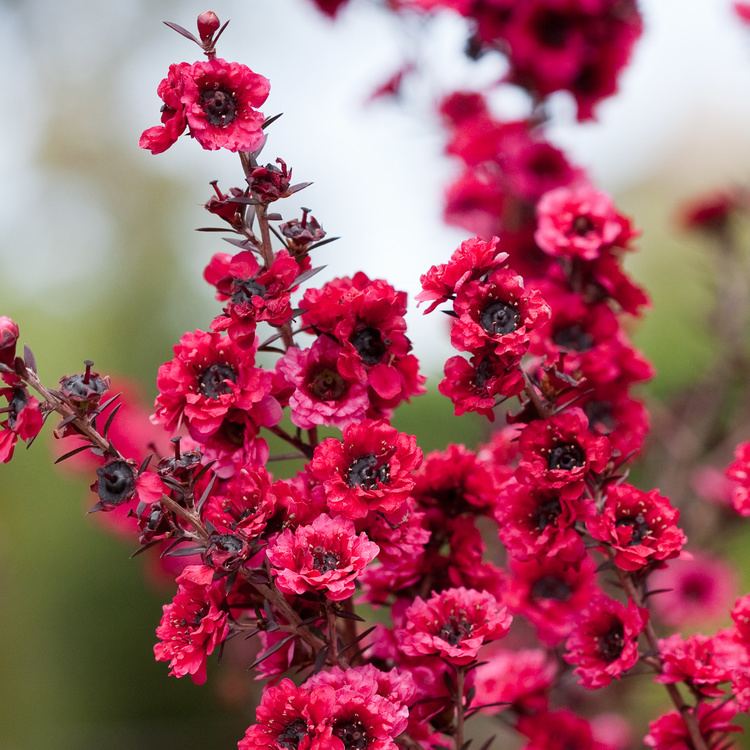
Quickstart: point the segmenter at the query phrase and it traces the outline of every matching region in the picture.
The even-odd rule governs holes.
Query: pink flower
[[[610,443],[606,437],[593,434],[588,428],[588,419],[580,408],[570,408],[552,418],[533,421],[525,427],[519,439],[520,459],[517,475],[520,481],[542,487],[553,489],[580,482],[590,473],[601,473],[609,461],[611,450]]]
[[[7,463],[12,459],[15,447],[18,440],[30,441],[38,435],[43,426],[43,419],[40,402],[34,397],[29,395],[28,391],[22,387],[14,387],[12,388],[0,389],[0,395],[6,398],[8,402],[6,419],[0,423],[0,463]]]
[[[198,443],[208,443],[213,437],[218,441],[230,431],[234,445],[256,436],[260,426],[274,426],[282,416],[278,401],[271,395],[272,374],[254,366],[253,358],[229,339],[217,334],[198,330],[184,334],[174,349],[174,358],[160,367],[157,378],[158,393],[154,418],[170,430],[177,430],[183,422]]]
[[[733,702],[713,704],[705,701],[700,703],[694,711],[700,732],[710,750],[726,747],[727,734],[741,731],[739,727],[731,723],[737,714],[737,707]],[[649,732],[644,739],[644,745],[655,750],[692,750],[693,746],[685,721],[679,712],[673,711],[660,717],[649,725]]]
[[[178,589],[171,603],[164,605],[162,618],[155,632],[159,641],[154,647],[154,654],[157,661],[169,662],[171,676],[182,677],[189,675],[196,684],[203,684],[206,679],[206,659],[226,638],[229,631],[226,611],[222,609],[224,601],[223,584],[219,581],[213,582],[214,571],[208,566],[194,565],[186,567],[177,578]]]
[[[185,73],[184,88],[180,100],[185,109],[185,117],[191,134],[204,149],[213,150],[225,148],[231,151],[253,151],[259,147],[263,139],[262,125],[265,117],[258,109],[267,99],[270,89],[269,81],[246,66],[218,58],[193,64]]]
[[[341,518],[332,518],[324,514],[314,520],[311,525],[298,527],[294,532],[286,528],[269,548],[267,553],[278,588],[286,593],[300,595],[310,591],[321,591],[332,601],[339,601],[349,598],[355,591],[355,582],[367,564],[375,558],[380,549],[363,533],[357,535],[352,522]]]
[[[403,627],[396,632],[400,648],[406,655],[415,656],[437,655],[452,664],[463,665],[469,664],[476,658],[480,648],[487,642],[503,637],[509,630],[512,619],[505,606],[499,603],[491,594],[461,587],[434,594],[427,602],[418,597],[405,613]]]
[[[650,590],[661,591],[650,599],[653,609],[666,624],[677,627],[720,618],[724,616],[731,602],[736,585],[736,581],[733,570],[720,560],[701,554],[692,553],[689,557],[681,557],[673,561],[667,566],[654,572],[649,579]]]
[[[348,377],[343,374],[340,365],[341,348],[325,336],[320,336],[309,349],[301,350],[292,346],[277,363],[277,372],[284,383],[293,389],[289,398],[292,423],[303,429],[310,429],[318,425],[325,425],[343,428],[364,418],[370,404],[366,385],[356,378]]]
[[[309,469],[312,476],[320,484],[330,510],[350,518],[363,518],[372,510],[392,512],[405,502],[414,486],[413,472],[422,461],[422,452],[417,446],[415,437],[400,432],[386,423],[367,420],[344,429],[343,442],[333,438],[326,439],[316,447]]]
[[[628,219],[617,212],[611,200],[607,195],[585,184],[580,186],[559,188],[544,195],[537,206],[537,227],[535,239],[540,248],[551,256],[595,260],[605,251],[613,247],[626,248],[635,234]]]
[[[578,750],[599,750],[598,745],[593,736],[591,725],[588,721],[565,709],[526,716],[522,716],[518,721],[517,730],[529,739],[523,750],[563,750],[574,747]]]
[[[584,687],[596,690],[607,685],[614,679],[618,679],[638,662],[639,656],[638,639],[646,624],[649,611],[638,607],[630,600],[626,606],[607,597],[599,597],[592,602],[581,616],[567,641],[564,660],[576,666],[575,672]]]
[[[733,463],[730,464],[726,471],[726,475],[734,484],[732,492],[732,500],[735,510],[742,516],[750,517],[750,442],[745,442],[738,445],[735,450]]]
[[[720,697],[724,692],[717,686],[721,683],[731,680],[732,670],[727,660],[721,658],[721,649],[718,641],[713,638],[697,634],[686,638],[676,634],[659,641],[659,650],[663,666],[661,674],[655,680],[666,685],[684,681],[694,690],[706,697]]]
[[[621,569],[631,571],[637,570],[678,556],[686,541],[685,533],[677,526],[680,514],[667,498],[659,494],[658,490],[644,492],[627,483],[608,487],[601,512],[587,520],[587,528],[593,538],[599,540],[614,551],[614,562]]]
[[[152,127],[144,131],[140,137],[139,146],[150,151],[154,154],[162,153],[172,146],[184,131],[187,125],[184,107],[182,100],[186,77],[190,73],[191,66],[187,62],[170,65],[167,77],[160,82],[157,91],[158,95],[163,102],[161,118],[162,125]]]

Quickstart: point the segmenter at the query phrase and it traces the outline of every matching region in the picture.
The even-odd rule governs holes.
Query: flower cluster
[[[238,152],[242,179],[224,191],[215,183],[204,208],[224,229],[233,252],[216,252],[203,272],[221,307],[206,328],[184,333],[158,372],[154,413],[146,420],[125,386],[92,368],[63,377],[55,389],[43,385],[30,349],[18,356],[19,328],[11,319],[0,316],[1,463],[10,460],[18,440],[31,442],[54,413],[66,451],[58,458],[93,473],[93,510],[139,542],[138,553],[153,550],[177,588],[156,629],[155,659],[168,664],[171,675],[206,682],[208,658],[236,637],[253,641],[255,676],[266,681],[254,721],[238,744],[239,750],[407,750],[470,746],[467,723],[475,714],[500,714],[531,748],[627,748],[617,721],[584,719],[558,703],[573,683],[597,691],[640,668],[665,688],[675,708],[651,723],[645,744],[658,750],[725,750],[737,711],[750,711],[750,595],[736,600],[731,626],[712,634],[658,636],[657,624],[682,624],[696,610],[728,608],[721,565],[687,552],[678,508],[658,490],[639,490],[627,474],[648,433],[648,415],[632,388],[651,377],[651,365],[630,345],[627,318],[640,314],[648,298],[621,268],[637,234],[629,219],[544,137],[541,118],[501,123],[480,94],[457,93],[443,101],[442,112],[452,133],[448,151],[463,162],[464,172],[447,193],[447,217],[478,233],[423,275],[418,301],[448,314],[453,348],[438,389],[456,409],[508,422],[475,450],[457,443],[423,455],[416,438],[390,423],[397,407],[426,390],[406,327],[407,295],[361,271],[312,287],[314,251],[329,240],[310,210],[284,221],[282,202],[304,188],[281,157],[263,166],[258,160],[274,119],[259,112],[270,92],[266,78],[215,55],[224,25],[209,11],[198,16],[197,33],[167,24],[202,48],[207,60],[173,65],[159,86],[163,123],[144,132],[141,147],[161,154],[185,131],[204,149]],[[509,80],[529,90],[539,102],[554,91],[573,92],[582,118],[610,92],[641,28],[634,2],[400,0],[393,7],[429,11],[445,6],[473,20],[474,53],[500,48],[510,60]],[[744,443],[727,472],[736,511],[750,516],[750,444]],[[652,609],[661,579],[673,590]],[[346,3],[317,1],[331,17]],[[702,221],[716,229],[727,217]]]

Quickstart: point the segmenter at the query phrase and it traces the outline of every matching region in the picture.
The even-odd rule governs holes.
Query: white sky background
[[[296,179],[316,181],[293,205],[310,205],[326,229],[343,239],[321,250],[316,263],[328,263],[328,277],[364,270],[414,294],[421,274],[430,264],[444,260],[465,234],[441,224],[442,190],[456,167],[442,155],[443,135],[431,111],[432,92],[492,80],[503,68],[497,59],[472,64],[462,59],[463,22],[450,14],[440,18],[419,49],[429,62],[430,80],[411,87],[403,109],[386,103],[362,106],[367,93],[397,68],[422,35],[405,33],[394,19],[363,0],[355,0],[334,24],[319,15],[307,0],[227,0],[214,6],[221,17],[233,19],[220,44],[220,55],[243,62],[272,79],[272,94],[264,112],[286,114],[273,128],[266,159],[282,154],[294,169]],[[185,139],[159,158],[137,150],[139,131],[159,121],[156,85],[171,61],[195,58],[198,49],[158,23],[165,17],[192,28],[196,14],[206,8],[193,2],[154,3],[125,0],[98,6],[85,0],[24,0],[22,14],[0,5],[0,55],[7,78],[4,82],[4,115],[0,120],[0,237],[20,236],[35,215],[33,241],[25,243],[21,265],[18,244],[0,241],[0,271],[7,282],[39,295],[39,304],[55,304],[56,292],[72,281],[49,261],[55,257],[75,257],[76,278],[100,274],[113,248],[108,245],[108,216],[96,214],[96,186],[52,178],[39,166],[36,151],[43,117],[53,116],[34,95],[39,79],[53,74],[60,85],[86,83],[113,51],[129,44],[124,64],[110,84],[121,92],[121,111],[114,113],[118,140],[157,173],[167,174],[194,186],[194,201],[185,207],[184,224],[173,231],[191,253],[199,291],[199,270],[219,244],[190,230],[204,220],[197,207],[206,196],[207,180],[219,177],[224,185],[237,181],[238,171],[233,155],[207,153]],[[622,80],[620,94],[601,105],[597,124],[578,125],[568,100],[555,101],[553,138],[605,188],[616,193],[638,184],[674,153],[675,143],[694,136],[701,149],[681,160],[682,178],[698,183],[747,178],[747,147],[740,160],[725,146],[726,132],[747,133],[750,122],[750,35],[732,15],[730,0],[642,0],[647,27],[632,64]],[[447,352],[447,339],[438,317],[410,313],[410,326],[417,354],[431,362]],[[80,102],[81,138],[96,137],[97,101]],[[522,100],[512,92],[497,102],[508,117],[521,113]],[[38,220],[38,194],[50,201],[50,221]],[[88,206],[87,222],[76,215],[84,200]]]

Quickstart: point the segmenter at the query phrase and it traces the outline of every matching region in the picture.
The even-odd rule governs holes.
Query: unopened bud
[[[202,13],[198,16],[197,23],[198,32],[201,39],[204,43],[210,43],[213,36],[220,27],[220,20],[214,11],[209,10]]]
[[[11,318],[4,316],[0,316],[0,362],[6,365],[10,365],[15,356],[16,344],[20,335],[18,325]]]

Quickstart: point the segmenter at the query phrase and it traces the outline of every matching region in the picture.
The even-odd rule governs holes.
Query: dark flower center
[[[624,648],[624,630],[622,621],[615,621],[607,632],[597,637],[597,646],[599,654],[604,661],[609,663],[619,658]]]
[[[497,300],[487,305],[481,313],[480,318],[480,323],[483,329],[491,335],[502,335],[510,333],[516,330],[519,326],[521,321],[521,317],[517,307],[502,301]]]
[[[324,366],[312,373],[308,381],[308,388],[311,394],[321,401],[336,401],[342,398],[346,393],[348,389],[347,384],[338,372],[332,367]]]
[[[104,379],[96,375],[83,373],[79,373],[70,376],[63,379],[61,383],[62,388],[67,396],[74,399],[88,399],[100,396],[107,390],[108,384]]]
[[[488,382],[494,377],[495,373],[494,363],[490,357],[484,357],[476,367],[473,382],[474,387],[480,391],[485,391]]]
[[[8,424],[11,429],[14,428],[19,415],[28,402],[28,397],[25,391],[21,388],[13,389],[13,395],[8,406]]]
[[[589,420],[589,424],[603,434],[609,434],[614,430],[616,423],[612,411],[612,404],[606,401],[590,401],[584,405],[583,409]]]
[[[246,304],[251,302],[254,296],[263,297],[267,292],[267,288],[253,279],[234,279],[232,285],[232,294],[231,299],[234,304]]]
[[[369,327],[365,327],[355,332],[350,339],[350,343],[354,346],[364,363],[368,365],[374,365],[379,363],[383,358],[387,351],[387,347],[381,335],[380,331],[375,328]]]
[[[333,735],[342,741],[345,750],[365,750],[370,743],[365,725],[358,719],[355,718],[347,721],[337,721],[333,728]]]
[[[560,470],[571,471],[584,465],[585,461],[585,455],[580,446],[576,443],[563,443],[554,445],[549,452],[548,459],[548,468],[551,470]]]
[[[534,20],[534,30],[537,38],[542,45],[548,47],[557,49],[563,47],[567,40],[571,26],[571,21],[569,17],[561,13],[549,10],[545,10],[537,14]]]
[[[687,577],[682,584],[681,589],[683,596],[690,600],[700,602],[707,598],[710,593],[711,589],[709,582],[705,577],[692,575]]]
[[[242,541],[239,537],[229,534],[212,534],[209,539],[209,543],[211,547],[220,552],[231,554],[238,554],[242,551],[244,546]]]
[[[629,546],[639,545],[647,537],[651,534],[651,529],[644,513],[639,513],[634,516],[620,518],[616,522],[616,526],[628,526],[632,528],[632,534],[629,542]]]
[[[532,520],[535,528],[540,532],[544,531],[549,525],[554,525],[560,515],[562,510],[560,502],[558,498],[549,498],[539,504],[535,511],[532,514]]]
[[[213,364],[201,373],[199,380],[199,388],[202,394],[211,399],[217,399],[222,395],[230,392],[231,388],[226,381],[236,382],[236,374],[233,368],[224,364]]]
[[[595,229],[594,224],[590,218],[584,215],[579,215],[574,219],[572,226],[574,232],[579,236],[585,236]]]
[[[579,324],[577,323],[556,330],[553,336],[554,343],[560,347],[579,352],[583,352],[592,348],[594,344],[593,336],[589,333]]]
[[[567,601],[570,597],[572,590],[567,582],[553,575],[546,575],[535,581],[531,588],[531,594],[533,599],[551,599],[559,601]]]
[[[347,470],[347,482],[350,487],[360,487],[366,490],[375,490],[381,485],[390,483],[390,466],[385,463],[380,463],[377,457],[373,454],[367,454],[356,459],[352,462]]]
[[[338,555],[320,546],[316,546],[312,551],[313,565],[314,569],[322,573],[329,572],[338,568],[340,561],[340,559]]]
[[[467,621],[465,617],[460,617],[456,615],[451,615],[445,623],[441,627],[437,635],[452,646],[456,646],[465,638],[471,635],[473,628],[473,624]]]
[[[207,88],[200,94],[200,103],[208,121],[211,125],[219,127],[226,127],[235,120],[237,112],[237,103],[233,93],[225,89],[217,88]]]
[[[299,718],[287,724],[277,738],[276,743],[286,750],[297,750],[302,739],[308,736],[307,725],[304,719]]]
[[[133,469],[126,461],[116,460],[97,470],[97,493],[101,501],[108,505],[117,506],[134,495],[136,483]]]

